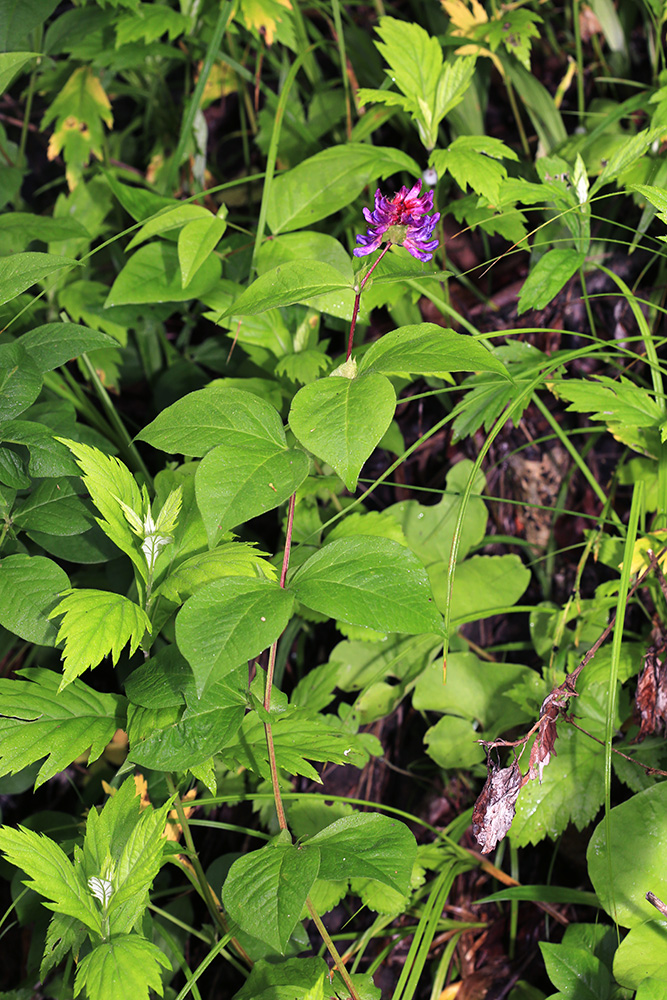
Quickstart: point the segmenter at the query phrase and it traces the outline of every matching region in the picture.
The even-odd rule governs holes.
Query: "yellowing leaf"
[[[488,21],[488,16],[479,0],[470,0],[471,10],[466,5],[464,0],[441,0],[441,4],[454,26],[449,32],[454,36],[471,37],[476,27]]]
[[[42,119],[42,129],[55,120],[56,124],[49,143],[47,155],[51,161],[62,152],[66,163],[66,172],[69,188],[73,189],[78,183],[92,154],[101,159],[104,134],[103,124],[112,127],[113,117],[109,100],[99,80],[89,67],[82,67],[74,71]]]
[[[256,28],[265,38],[267,45],[271,45],[274,40],[277,24],[283,20],[284,9],[291,10],[292,6],[290,0],[241,0],[240,12],[247,28]]]
[[[643,572],[650,564],[648,553],[650,551],[657,555],[667,543],[667,529],[659,529],[649,535],[637,539],[634,546],[630,572],[633,574]],[[667,559],[667,551],[658,560],[662,566]],[[621,563],[619,568],[622,569],[623,564]]]

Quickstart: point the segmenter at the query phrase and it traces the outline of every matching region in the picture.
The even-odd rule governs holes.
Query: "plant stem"
[[[341,958],[332,940],[311,901],[308,896],[306,903],[309,913],[334,961],[336,969],[339,973],[347,989],[352,1000],[360,1000],[359,995]]]
[[[350,359],[353,343],[354,335],[359,308],[361,295],[366,283],[381,260],[392,244],[388,241],[380,254],[361,281],[357,292],[356,292],[347,349],[346,362]]]
[[[287,830],[287,825],[280,790],[271,723],[264,722],[274,801],[279,825],[281,830]],[[280,587],[284,589],[289,564],[296,499],[296,492],[289,499],[285,547],[280,579]],[[271,696],[278,642],[277,638],[270,648],[265,687],[264,707],[267,713],[270,711]]]

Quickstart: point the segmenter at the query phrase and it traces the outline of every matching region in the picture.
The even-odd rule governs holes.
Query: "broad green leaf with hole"
[[[63,600],[49,613],[49,618],[63,616],[56,640],[58,644],[64,642],[63,660],[64,668],[60,691],[87,669],[95,667],[110,653],[114,666],[123,648],[129,643],[129,655],[134,654],[146,632],[151,633],[151,623],[143,609],[127,598],[117,593],[89,589],[81,590],[69,589],[64,592]]]
[[[291,615],[294,597],[273,581],[240,577],[227,577],[207,584],[185,602],[176,619],[176,637],[179,649],[191,665],[195,678],[198,695],[202,692],[209,678],[216,680],[223,678],[243,662],[251,659],[269,647],[282,633]]]
[[[40,372],[50,371],[64,364],[71,359],[79,357],[82,353],[108,347],[118,347],[118,341],[105,333],[72,323],[53,322],[36,328],[23,335],[20,340],[20,345],[29,355]]]
[[[267,207],[267,223],[274,234],[305,228],[347,206],[373,181],[386,178],[400,171],[404,171],[416,177],[421,173],[416,161],[400,150],[363,143],[348,143],[326,149],[304,160],[295,167],[274,179]]]
[[[88,765],[98,759],[116,731],[125,725],[124,699],[120,695],[98,693],[78,679],[58,694],[60,676],[52,671],[39,668],[24,668],[18,672],[22,680],[0,679],[0,775],[15,773],[42,757],[46,758],[41,766],[35,782],[35,789],[66,768],[78,757],[89,749]]]
[[[390,424],[395,412],[396,398],[393,386],[383,375],[369,374],[353,378],[331,376],[306,385],[294,397],[289,417],[290,428],[305,448],[334,468],[350,491],[355,489],[362,466],[380,441]]]
[[[371,345],[359,361],[359,373],[375,372],[388,376],[427,375],[441,377],[455,371],[493,371],[509,377],[506,366],[480,342],[472,337],[431,323],[423,323],[405,326],[385,334]]]
[[[31,357],[23,348],[20,343],[0,344],[0,420],[8,420],[17,416],[24,411],[35,401],[42,389],[42,377],[39,369]]]
[[[196,498],[205,526],[210,546],[214,547],[222,533],[285,502],[308,475],[309,463],[304,451],[286,448],[284,433],[280,425],[281,441],[277,439],[272,426],[268,432],[262,428],[232,429],[220,435],[221,443],[206,454],[199,465],[195,477]]]
[[[210,214],[205,218],[197,219],[185,225],[179,234],[177,247],[183,287],[187,288],[200,269],[209,258],[226,230],[226,223],[224,218]]]
[[[352,288],[352,279],[344,277],[338,269],[327,263],[314,260],[295,260],[283,263],[257,277],[227,309],[223,314],[223,318],[232,315],[241,316],[258,314],[270,309],[287,306],[310,300],[317,296],[332,292],[344,293]]]
[[[0,260],[0,306],[10,301],[39,281],[62,268],[78,266],[78,261],[62,256],[36,252],[25,252],[13,254]]]
[[[316,848],[305,850],[285,841],[286,833],[265,847],[244,856],[233,863],[223,887],[223,902],[230,917],[246,932],[258,937],[283,954],[288,940],[298,921],[310,889],[318,875],[320,855]]]
[[[137,435],[137,439],[145,441],[154,447],[171,454],[181,454],[193,457],[200,457],[222,442],[230,431],[245,435],[250,439],[266,439],[284,448],[286,442],[282,421],[275,407],[255,394],[237,388],[217,385],[212,385],[187,394],[165,409]]]
[[[318,847],[321,858],[318,877],[322,879],[366,878],[378,881],[400,893],[405,893],[409,886],[417,850],[415,838],[405,825],[399,821],[376,813],[365,814],[356,812],[336,821],[320,832],[304,841],[306,848]]]
[[[521,314],[530,309],[541,309],[551,302],[566,283],[585,262],[586,255],[569,248],[559,248],[550,250],[540,258],[531,270],[522,287],[518,302],[518,313]]]
[[[40,645],[54,646],[57,642],[56,629],[49,619],[60,594],[71,585],[65,572],[55,562],[42,556],[32,556],[17,554],[0,559],[0,624],[24,640]]]
[[[293,576],[288,586],[295,597],[307,607],[336,619],[382,632],[425,633],[443,634],[442,619],[436,608],[425,569],[416,556],[402,545],[382,537],[363,536],[339,539],[326,545],[307,560]]]
[[[160,968],[170,968],[169,960],[157,946],[139,935],[118,934],[109,940],[97,944],[77,965],[74,984],[75,995],[80,995],[85,988],[85,995],[93,1000],[127,1000],[129,995],[134,1000],[149,1000],[149,991],[154,990],[162,997],[163,987]]]
[[[219,281],[221,274],[221,263],[215,256],[209,256],[195,274],[187,288],[183,287],[177,248],[165,242],[153,242],[140,247],[127,262],[115,280],[105,302],[106,307],[119,305],[168,302],[182,302],[199,298]]]
[[[624,927],[635,927],[656,916],[657,911],[645,898],[646,891],[650,891],[663,900],[667,900],[667,876],[664,860],[664,845],[667,834],[667,783],[660,782],[610,810],[610,840],[608,845],[604,819],[599,823],[592,835],[587,852],[588,871],[595,890],[604,909]]]

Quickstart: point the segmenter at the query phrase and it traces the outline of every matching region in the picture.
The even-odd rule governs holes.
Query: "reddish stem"
[[[361,295],[366,283],[381,260],[392,244],[389,240],[383,248],[380,254],[360,283],[359,288],[356,294],[351,322],[346,359],[348,361],[351,355],[353,344],[354,335],[359,308]]]

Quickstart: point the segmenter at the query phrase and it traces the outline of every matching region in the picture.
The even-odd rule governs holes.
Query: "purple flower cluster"
[[[358,257],[367,255],[379,248],[384,241],[404,246],[412,256],[422,261],[430,261],[438,244],[438,238],[432,238],[434,228],[440,217],[439,213],[430,216],[426,214],[433,210],[433,191],[420,195],[422,183],[419,179],[411,189],[403,186],[397,194],[389,198],[382,195],[379,189],[375,193],[375,207],[372,212],[364,208],[363,213],[369,227],[366,235],[357,235],[356,240],[361,245],[353,250],[353,254]]]

